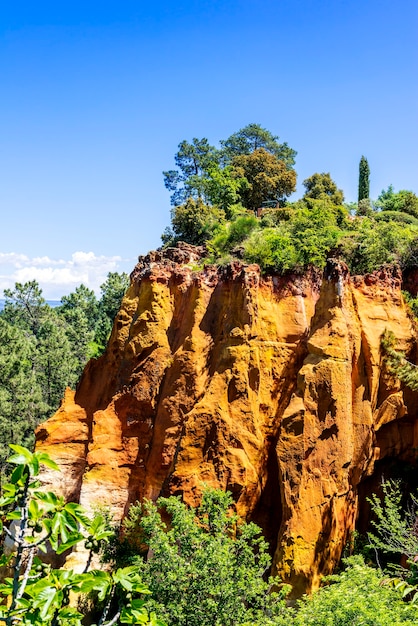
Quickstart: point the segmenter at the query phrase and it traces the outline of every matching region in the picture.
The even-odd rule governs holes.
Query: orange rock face
[[[413,459],[418,442],[418,397],[389,376],[382,363],[379,338],[386,328],[396,334],[397,347],[413,358],[416,351],[415,329],[402,298],[400,274],[389,270],[364,277],[350,277],[344,265],[330,260],[323,276],[313,271],[302,276],[261,278],[258,266],[231,265],[226,268],[207,267],[195,272],[200,250],[186,245],[142,258],[131,276],[131,285],[123,301],[104,356],[88,364],[75,394],[68,391],[58,412],[37,430],[37,448],[49,453],[62,469],[59,486],[54,475],[45,474],[44,480],[88,508],[106,505],[119,520],[133,501],[181,492],[189,503],[197,503],[205,484],[233,492],[239,514],[260,523],[274,552],[274,569],[299,592],[318,586],[320,575],[331,571],[339,559],[359,516],[359,491],[383,458]]]

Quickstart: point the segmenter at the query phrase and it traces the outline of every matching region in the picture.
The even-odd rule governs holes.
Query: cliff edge
[[[351,277],[345,265],[330,259],[324,273],[313,270],[303,275],[261,277],[259,267],[234,263],[224,268],[211,266],[196,269],[203,251],[185,244],[141,257],[131,276],[131,285],[120,307],[105,354],[87,365],[76,392],[67,391],[59,411],[37,430],[37,449],[47,452],[62,468],[58,486],[56,476],[46,474],[44,479],[66,496],[89,508],[107,505],[119,520],[133,501],[181,492],[188,503],[197,503],[204,484],[227,489],[233,493],[240,514],[261,524],[274,554],[274,570],[299,593],[317,586],[321,574],[330,572],[339,559],[361,512],[368,483],[388,459],[414,463],[418,444],[418,396],[390,376],[383,363],[379,339],[386,328],[394,333],[398,346],[416,363],[416,330],[402,297],[400,272],[390,268],[362,277]]]

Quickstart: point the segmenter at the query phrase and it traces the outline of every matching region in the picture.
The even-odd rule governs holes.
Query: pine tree
[[[366,158],[362,155],[359,165],[359,174],[358,197],[358,202],[365,199],[369,199],[369,186],[370,170],[368,162]]]

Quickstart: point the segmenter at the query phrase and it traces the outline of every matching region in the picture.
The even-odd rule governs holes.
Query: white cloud
[[[108,273],[116,271],[130,271],[134,264],[133,260],[123,259],[119,256],[98,256],[93,252],[75,251],[69,260],[59,259],[52,259],[46,256],[30,258],[24,254],[12,253],[0,253],[0,298],[4,289],[14,287],[15,282],[25,283],[31,280],[36,280],[42,289],[45,298],[51,300],[58,300],[64,295],[69,293],[82,283],[99,294],[99,287],[106,279]]]

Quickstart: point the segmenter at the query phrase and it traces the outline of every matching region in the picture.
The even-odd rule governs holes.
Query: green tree
[[[366,158],[362,155],[359,165],[359,172],[358,195],[358,202],[369,199],[370,195],[369,185],[370,175],[370,170],[368,162]]]
[[[371,523],[375,532],[369,533],[370,539],[375,547],[392,555],[404,555],[412,562],[418,555],[418,540],[417,531],[418,509],[418,499],[416,495],[410,493],[409,502],[405,507],[405,496],[402,492],[400,482],[391,480],[382,483],[382,499],[375,493],[370,499],[374,516]],[[411,575],[411,569],[408,574]]]
[[[57,312],[51,310],[48,315],[43,321],[38,333],[35,360],[35,369],[38,382],[41,388],[43,398],[46,405],[47,415],[53,413],[58,407],[66,386],[74,387],[78,379],[80,371],[79,363],[66,333],[67,325]]]
[[[249,263],[258,263],[263,273],[272,272],[276,272],[283,273],[290,269],[294,269],[301,264],[301,259],[295,244],[291,229],[288,224],[284,224],[278,227],[268,227],[257,231],[253,231],[243,244],[244,252],[244,260]]]
[[[260,529],[253,524],[240,523],[232,508],[233,500],[229,493],[207,489],[204,493],[201,504],[197,509],[189,508],[176,497],[159,498],[157,506],[148,501],[132,508],[124,527],[125,540],[148,546],[142,557],[136,559],[136,564],[143,580],[149,587],[152,595],[145,605],[154,610],[173,626],[229,626],[252,622],[268,615],[279,614],[283,608],[282,597],[269,591],[273,581],[265,582],[263,578],[269,567],[270,559],[267,553],[267,544],[260,535]],[[160,510],[164,510],[164,519],[170,518],[169,525],[163,521]]]
[[[210,168],[217,164],[219,159],[217,150],[211,146],[206,138],[201,139],[193,138],[192,143],[190,143],[185,140],[180,143],[178,147],[178,151],[175,156],[175,163],[179,169],[167,171],[163,172],[165,187],[172,193],[171,200],[171,205],[176,206],[185,202],[190,197],[197,199],[202,199],[204,192],[202,181]]]
[[[330,173],[316,173],[302,182],[306,190],[303,198],[320,199],[327,199],[336,205],[342,205],[344,201],[344,195],[342,190],[338,189],[335,182],[331,178]]]
[[[32,446],[34,438],[34,430],[45,414],[45,404],[42,398],[41,389],[34,366],[36,346],[36,341],[34,337],[23,332],[18,328],[14,327],[5,320],[0,317],[0,478],[3,482],[6,469],[6,460],[10,451],[8,444],[12,443]]]
[[[396,263],[404,268],[415,264],[417,256],[416,243],[418,228],[396,222],[388,222],[378,221],[364,217],[354,230],[341,241],[341,251],[352,273],[365,274],[373,271],[385,264]]]
[[[82,312],[87,321],[88,329],[90,331],[94,331],[98,317],[98,303],[94,291],[90,289],[83,284],[79,285],[81,286],[76,287],[75,291],[61,298],[61,305],[59,308],[59,312],[63,314],[68,323],[74,324],[73,315],[74,311]]]
[[[278,141],[279,137],[272,135],[272,133],[258,124],[251,123],[229,137],[228,139],[220,141],[222,148],[222,159],[228,163],[232,162],[235,156],[248,155],[261,148],[275,156],[278,160],[283,161],[288,169],[294,166],[297,152],[289,147],[287,143],[280,144]]]
[[[242,203],[247,209],[254,210],[261,206],[261,202],[270,200],[277,201],[281,200],[295,191],[296,185],[296,173],[292,170],[287,168],[285,162],[280,159],[263,148],[258,148],[250,154],[245,154],[234,157],[232,162],[233,168],[237,176],[246,180],[248,184],[240,191]]]
[[[418,196],[414,193],[412,191],[402,190],[396,193],[392,185],[390,185],[387,190],[382,190],[375,203],[376,206],[382,211],[391,211],[402,212],[418,218]]]
[[[102,350],[109,338],[113,325],[114,320],[120,308],[122,299],[128,289],[130,280],[128,275],[124,272],[120,273],[116,272],[109,272],[105,282],[100,286],[101,296],[98,305],[98,315],[95,333],[95,338]]]
[[[224,211],[226,219],[232,219],[234,216],[234,212],[239,211],[240,196],[245,189],[247,189],[249,184],[246,178],[238,176],[236,170],[230,165],[222,168],[218,165],[214,165],[208,172],[208,177],[204,179],[203,184],[204,184],[205,196],[211,204]]]
[[[247,214],[238,216],[234,221],[227,222],[220,227],[219,231],[215,236],[208,244],[210,251],[214,254],[215,258],[224,256],[234,251],[234,248],[239,245],[254,231],[258,231],[259,224],[257,219],[252,215],[247,213]]]
[[[97,347],[94,341],[99,314],[99,309],[97,300],[94,292],[82,284],[75,289],[75,291],[61,298],[61,306],[54,309],[66,323],[65,333],[70,343],[72,354],[75,358],[77,362],[75,368],[77,380],[79,377],[88,359],[97,355]]]
[[[34,280],[26,283],[16,283],[14,290],[8,289],[4,290],[5,304],[2,317],[13,325],[21,328],[30,330],[36,337],[42,322],[42,318],[50,308],[46,303],[38,283]]]
[[[0,532],[3,537],[3,552],[0,564],[12,569],[12,577],[6,578],[0,586],[0,595],[4,599],[0,609],[0,622],[8,626],[81,626],[84,615],[70,603],[70,595],[80,597],[80,593],[95,593],[97,607],[101,606],[100,626],[110,626],[114,624],[149,624],[155,626],[166,626],[154,614],[150,615],[144,607],[143,595],[149,593],[134,568],[123,568],[112,572],[90,569],[93,554],[97,553],[112,533],[106,526],[104,516],[97,515],[91,520],[83,508],[43,489],[37,479],[42,465],[57,471],[57,466],[46,454],[38,452],[32,453],[24,447],[12,445],[15,454],[8,459],[10,463],[16,465],[9,483],[4,486],[3,495],[0,499]],[[37,555],[49,548],[59,556],[80,543],[84,543],[90,555],[83,573],[79,574],[67,569],[54,569],[42,562]]]

